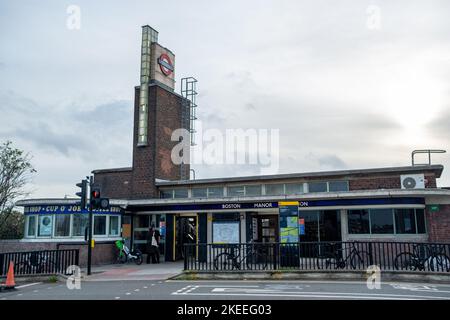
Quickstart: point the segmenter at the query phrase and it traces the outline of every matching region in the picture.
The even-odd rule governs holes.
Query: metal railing
[[[450,272],[450,243],[387,242],[371,242],[350,241],[346,242],[312,242],[290,243],[247,243],[225,244],[184,244],[184,271],[255,271],[260,270],[264,271],[285,270],[314,270],[335,271],[356,270],[365,271],[369,266],[376,265],[382,270],[399,271]]]
[[[16,276],[25,275],[39,275],[65,274],[69,265],[79,265],[79,249],[65,249],[63,250],[50,250],[21,252],[14,252],[0,253],[0,276],[6,276],[9,269],[10,262],[14,262],[14,273]]]

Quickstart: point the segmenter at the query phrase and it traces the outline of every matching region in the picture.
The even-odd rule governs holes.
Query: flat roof
[[[220,184],[232,182],[241,182],[273,180],[304,178],[336,177],[345,176],[353,176],[373,174],[389,174],[396,173],[400,174],[407,173],[412,173],[435,172],[437,179],[441,176],[443,169],[443,165],[421,165],[419,166],[387,167],[383,168],[356,169],[348,170],[323,171],[315,172],[298,173],[278,174],[270,175],[248,176],[237,177],[215,178],[188,180],[177,180],[171,181],[159,179],[155,181],[155,186],[175,186],[184,185],[207,184],[213,184],[215,183]]]
[[[126,172],[131,171],[134,169],[131,167],[124,167],[122,168],[101,169],[97,169],[92,171],[92,173],[96,174],[97,173],[102,173],[119,172]]]
[[[111,205],[127,208],[138,206],[146,206],[159,205],[213,203],[215,202],[226,203],[258,202],[271,201],[285,201],[289,200],[304,201],[317,200],[340,199],[370,198],[391,197],[444,197],[446,198],[450,196],[450,190],[438,188],[427,188],[425,189],[388,189],[366,190],[361,190],[341,192],[311,193],[307,193],[295,195],[271,196],[241,197],[202,198],[158,199],[160,198],[136,199],[123,200],[117,199],[110,199]],[[40,199],[26,199],[17,201],[15,206],[63,205],[74,205],[80,198],[42,198]]]

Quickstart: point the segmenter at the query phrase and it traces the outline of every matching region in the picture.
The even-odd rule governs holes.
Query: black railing
[[[371,242],[350,241],[346,242],[312,242],[290,243],[248,243],[226,244],[184,244],[184,271],[250,271],[261,270],[265,271],[282,270],[324,270],[328,271],[357,270],[364,271],[370,266],[376,265],[382,270],[401,271],[450,272],[450,243],[384,242]]]
[[[14,275],[18,276],[23,275],[38,275],[67,274],[67,268],[71,265],[79,265],[79,249],[66,249],[64,250],[48,250],[24,252],[16,252],[0,253],[0,276],[6,276],[11,262],[13,262],[14,266]]]

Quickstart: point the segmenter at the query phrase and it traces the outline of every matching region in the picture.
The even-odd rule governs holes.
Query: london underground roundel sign
[[[163,53],[158,59],[158,63],[163,74],[167,76],[168,76],[173,72],[174,68],[170,58],[167,54]]]

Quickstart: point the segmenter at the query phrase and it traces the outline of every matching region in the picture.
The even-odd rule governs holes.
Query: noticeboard
[[[239,236],[240,222],[213,222],[213,243],[219,244],[239,243]]]

